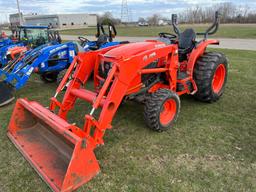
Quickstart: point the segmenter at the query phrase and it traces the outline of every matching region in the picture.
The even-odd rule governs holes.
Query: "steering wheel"
[[[159,33],[159,37],[162,38],[167,38],[172,40],[173,39],[177,38],[177,35],[169,33],[161,32],[163,33]]]
[[[86,38],[81,36],[77,38],[82,42],[80,43],[86,43],[90,41],[91,40],[89,40]]]

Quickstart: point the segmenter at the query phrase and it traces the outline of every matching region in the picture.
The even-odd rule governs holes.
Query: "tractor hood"
[[[133,56],[144,52],[148,50],[150,50],[161,47],[164,47],[165,45],[164,43],[157,41],[148,41],[144,42],[140,42],[127,44],[113,49],[104,54],[104,57],[114,58],[118,59],[120,58],[124,59],[129,58]]]

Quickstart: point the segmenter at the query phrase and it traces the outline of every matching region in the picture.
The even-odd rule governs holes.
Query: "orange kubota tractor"
[[[87,182],[99,173],[100,168],[93,150],[98,146],[104,144],[103,138],[106,130],[112,127],[111,122],[121,102],[125,100],[136,100],[145,103],[145,116],[146,124],[155,131],[164,131],[172,127],[180,111],[180,102],[179,95],[190,94],[202,101],[211,102],[217,101],[223,92],[227,77],[227,60],[223,54],[214,52],[205,52],[208,44],[219,44],[218,40],[207,40],[207,35],[215,33],[219,25],[219,14],[216,15],[214,24],[204,33],[198,33],[206,38],[196,43],[196,34],[193,29],[188,29],[181,33],[176,24],[176,16],[173,14],[173,24],[176,35],[165,33],[160,33],[160,39],[112,47],[93,52],[80,53],[74,60],[56,91],[55,95],[51,100],[49,110],[36,102],[23,99],[17,101],[8,129],[8,136],[24,156],[54,191],[72,191]],[[68,123],[67,115],[75,106],[77,98],[91,103],[90,113],[85,115],[85,121],[84,126],[80,128],[73,124]],[[88,80],[92,72],[94,73],[94,90],[87,89]],[[65,94],[61,102],[57,99],[61,90],[65,90]]]

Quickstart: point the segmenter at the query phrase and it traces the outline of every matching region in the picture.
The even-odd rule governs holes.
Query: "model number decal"
[[[32,73],[34,68],[32,67],[31,67],[26,74],[28,76]]]

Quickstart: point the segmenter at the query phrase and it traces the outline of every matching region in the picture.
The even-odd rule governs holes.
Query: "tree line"
[[[207,23],[212,21],[215,11],[219,11],[221,15],[221,22],[224,23],[256,23],[256,12],[249,7],[249,5],[236,5],[232,3],[228,2],[224,3],[217,4],[211,7],[202,7],[199,5],[189,8],[183,12],[179,14],[179,21],[185,23]]]
[[[224,3],[216,4],[210,7],[203,7],[199,5],[186,9],[178,14],[178,19],[179,23],[208,23],[212,22],[215,12],[218,11],[221,15],[221,23],[256,23],[256,11],[252,9],[249,5],[236,5],[232,3],[228,2]],[[170,18],[172,13],[170,12],[169,18],[163,16],[159,14],[154,14],[146,18],[139,17],[138,22],[141,23],[147,23],[150,25],[159,25],[160,20],[166,21],[170,23]],[[121,20],[118,18],[114,18],[111,12],[107,12],[102,15],[98,15],[98,21],[106,23],[110,20],[115,24],[121,24]]]

